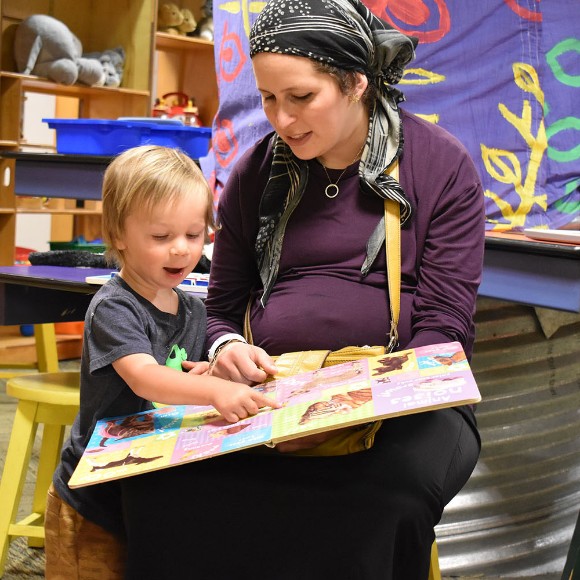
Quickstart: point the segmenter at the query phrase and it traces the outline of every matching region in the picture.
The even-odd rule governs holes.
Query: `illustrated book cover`
[[[278,409],[263,408],[258,414],[232,424],[225,421],[212,406],[166,406],[132,415],[109,418],[98,421],[87,447],[69,483],[71,488],[86,486],[204,459],[265,444],[270,445],[315,433],[402,415],[479,402],[481,397],[461,344],[455,342],[416,348],[340,364],[267,382],[255,387],[284,405]]]

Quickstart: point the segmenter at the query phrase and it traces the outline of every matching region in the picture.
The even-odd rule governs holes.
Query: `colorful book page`
[[[444,343],[344,363],[271,381],[255,387],[283,404],[280,409],[263,409],[259,414],[230,424],[212,407],[186,406],[168,406],[132,415],[104,419],[98,422],[87,447],[69,483],[74,488],[134,475],[262,445],[268,445],[316,433],[406,414],[465,404],[478,403],[481,397],[465,355],[459,343]]]

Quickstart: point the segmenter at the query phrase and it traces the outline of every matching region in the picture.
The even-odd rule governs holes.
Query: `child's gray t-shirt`
[[[187,360],[199,361],[205,346],[206,314],[203,302],[197,297],[177,289],[179,308],[176,315],[160,311],[148,301],[133,291],[119,276],[115,276],[101,288],[93,298],[86,314],[81,365],[81,409],[71,429],[71,436],[63,448],[61,461],[52,480],[60,497],[87,519],[115,533],[123,533],[119,487],[117,482],[103,483],[75,489],[68,488],[68,482],[92,434],[96,421],[103,418],[135,413],[151,409],[152,404],[134,393],[114,370],[111,363],[129,354],[146,353],[151,355],[163,366],[175,347],[186,350]]]

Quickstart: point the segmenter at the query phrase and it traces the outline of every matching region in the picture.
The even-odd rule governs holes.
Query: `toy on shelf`
[[[121,84],[123,76],[125,59],[125,50],[120,46],[114,49],[110,49],[100,52],[85,53],[83,56],[86,58],[96,59],[102,64],[105,76],[104,86],[113,87],[119,87]]]
[[[195,30],[187,34],[189,37],[195,37],[210,41],[214,40],[213,8],[212,0],[205,0],[205,1],[201,8],[202,17],[198,23]]]
[[[199,114],[199,108],[195,104],[193,99],[189,99],[188,102],[187,107],[184,108],[183,113],[185,117],[184,124],[194,127],[201,127],[202,125],[201,120]]]
[[[152,112],[152,116],[155,118],[169,118],[169,108],[163,98],[156,98]]]
[[[164,33],[178,35],[179,33],[179,27],[183,22],[183,15],[179,7],[174,3],[161,3],[158,9],[157,26],[157,30]]]
[[[178,30],[181,35],[185,36],[195,31],[197,26],[197,23],[191,10],[186,8],[182,8],[181,12],[183,17],[182,23],[178,26]]]
[[[83,54],[82,43],[64,23],[50,16],[39,14],[26,19],[16,28],[14,48],[17,70],[22,73],[45,77],[55,82],[71,85],[77,82],[91,86],[103,86],[118,87],[121,83],[125,59],[125,51],[121,46],[103,51]]]
[[[184,125],[195,127],[201,127],[202,125],[198,108],[195,104],[195,100],[184,93],[179,92],[165,93],[161,98],[156,99],[152,114],[153,117],[159,118],[178,119],[182,121]]]
[[[192,12],[187,8],[180,8],[176,3],[163,3],[159,5],[157,20],[157,30],[169,34],[185,36],[194,32],[197,26],[197,23]]]
[[[96,59],[83,57],[83,50],[81,41],[76,36],[64,23],[48,15],[36,14],[25,19],[17,26],[14,41],[14,53],[18,72],[29,75],[37,75],[62,84],[71,85],[77,82],[91,86],[104,86],[106,78],[102,63]]]

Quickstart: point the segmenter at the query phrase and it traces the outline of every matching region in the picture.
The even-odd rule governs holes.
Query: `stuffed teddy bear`
[[[37,14],[29,17],[20,23],[16,28],[14,44],[14,52],[18,72],[45,77],[55,82],[70,85],[78,82],[91,86],[103,86],[105,82],[105,74],[102,64],[97,59],[82,58],[82,45],[80,41],[64,23],[48,15]]]
[[[196,30],[197,23],[193,14],[190,10],[186,8],[182,8],[181,11],[183,18],[182,23],[177,27],[180,35],[185,36],[192,32]]]
[[[111,87],[119,87],[121,84],[124,70],[125,54],[124,48],[120,46],[113,49],[109,49],[99,52],[84,53],[83,58],[94,59],[100,62],[103,68],[105,76],[104,86]]]
[[[175,3],[163,3],[159,5],[158,12],[157,28],[160,32],[164,32],[169,34],[180,35],[179,26],[183,25],[184,17],[182,11]]]

